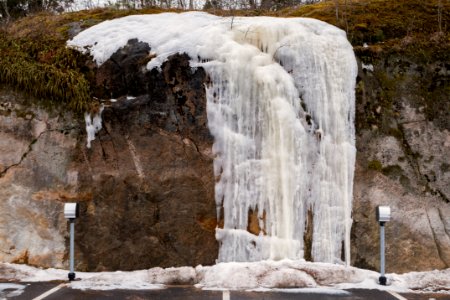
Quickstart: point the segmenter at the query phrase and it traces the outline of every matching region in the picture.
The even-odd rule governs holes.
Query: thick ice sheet
[[[101,23],[77,35],[68,45],[91,53],[97,63],[101,64],[130,39],[136,38],[149,44],[156,57],[149,62],[147,68],[157,68],[172,54],[185,52],[192,58],[191,66],[205,68],[212,82],[206,87],[208,126],[215,140],[213,146],[215,175],[218,179],[215,190],[218,218],[224,218],[224,228],[217,229],[216,236],[220,244],[219,261],[255,261],[267,259],[300,259],[304,257],[304,238],[309,210],[312,216],[313,239],[311,253],[314,261],[341,262],[342,244],[345,244],[345,261],[350,262],[350,244],[351,210],[355,154],[354,137],[354,90],[357,68],[353,51],[343,31],[318,20],[298,18],[285,19],[264,17],[244,18],[223,18],[203,13],[193,13],[131,16]],[[259,234],[247,232],[250,212],[257,215]]]

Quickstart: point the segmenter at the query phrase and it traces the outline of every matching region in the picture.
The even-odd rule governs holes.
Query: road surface
[[[86,291],[71,289],[67,283],[55,282],[53,283],[43,282],[37,283],[16,283],[17,285],[9,285],[9,289],[4,289],[6,283],[0,283],[0,300],[6,299],[23,300],[58,300],[62,299],[67,300],[99,300],[108,299],[141,300],[153,299],[162,300],[252,300],[301,300],[305,299],[324,300],[332,299],[343,300],[377,300],[381,299],[390,300],[406,299],[411,300],[450,300],[450,294],[400,294],[377,290],[357,289],[346,290],[339,293],[311,293],[309,289],[304,292],[293,291],[289,292],[272,291],[266,292],[244,291],[219,291],[203,290],[188,286],[184,287],[169,287],[164,289],[152,290],[111,290],[107,291],[91,290]]]

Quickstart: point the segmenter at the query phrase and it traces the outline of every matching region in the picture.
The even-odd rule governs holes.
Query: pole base
[[[380,276],[379,279],[379,284],[382,285],[386,285],[387,281],[387,278],[384,276]]]
[[[76,274],[72,272],[70,273],[68,273],[68,277],[69,281],[71,281],[75,280]]]

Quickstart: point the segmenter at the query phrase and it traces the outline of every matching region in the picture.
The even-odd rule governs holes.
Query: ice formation
[[[87,138],[87,145],[86,143],[87,148],[91,148],[91,141],[95,140],[95,134],[101,130],[102,128],[102,120],[101,115],[105,106],[102,105],[97,113],[96,112],[92,118],[92,113],[87,113],[87,112],[84,114],[86,126]]]
[[[304,236],[307,228],[312,227],[311,255],[314,261],[341,262],[342,245],[345,244],[345,261],[350,262],[349,243],[355,150],[354,141],[354,90],[357,67],[352,49],[343,31],[318,20],[299,18],[284,19],[264,17],[242,18],[223,18],[197,12],[193,13],[132,16],[101,23],[81,33],[67,44],[90,52],[99,65],[134,37],[148,43],[157,57],[148,63],[148,69],[157,67],[172,54],[185,52],[192,58],[191,66],[205,68],[212,82],[206,87],[208,126],[215,139],[213,147],[215,175],[217,179],[215,191],[219,219],[223,218],[224,226],[215,230],[220,246],[218,261],[254,261],[268,259],[300,259],[304,257]],[[250,214],[257,215],[259,234],[248,232]],[[307,225],[308,214],[312,217]]]

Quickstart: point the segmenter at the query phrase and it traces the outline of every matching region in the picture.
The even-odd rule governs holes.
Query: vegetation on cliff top
[[[93,69],[86,64],[87,59],[78,52],[65,47],[65,43],[76,31],[90,27],[102,21],[134,14],[146,14],[163,12],[161,9],[127,10],[105,9],[98,9],[55,15],[41,13],[20,19],[0,27],[0,83],[8,84],[41,99],[48,99],[58,102],[66,103],[72,110],[81,111],[87,109],[92,100],[91,93],[94,83]],[[224,15],[268,15],[284,17],[309,17],[319,19],[335,25],[345,30],[358,55],[369,60],[373,56],[377,56],[388,51],[416,55],[424,59],[450,59],[450,53],[450,1],[434,0],[427,1],[417,0],[394,1],[384,0],[332,0],[273,12],[257,10],[249,11],[214,11],[214,13]],[[362,47],[365,42],[370,47]]]
[[[97,10],[76,12],[60,15],[54,15],[47,13],[41,13],[20,19],[12,23],[7,24],[0,28],[0,83],[6,84],[25,92],[39,99],[43,99],[67,104],[69,109],[76,111],[83,111],[88,110],[92,101],[91,92],[93,76],[92,71],[86,64],[87,58],[79,52],[65,47],[65,43],[75,32],[74,30],[82,30],[105,20],[138,13],[151,13],[160,12],[157,10],[129,11],[108,9],[99,9]]]

